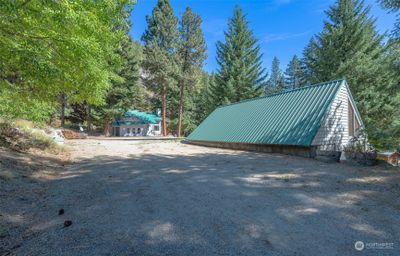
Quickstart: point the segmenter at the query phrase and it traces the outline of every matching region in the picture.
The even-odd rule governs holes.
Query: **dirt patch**
[[[24,153],[16,152],[8,149],[0,148],[0,255],[9,255],[25,241],[36,234],[31,229],[34,222],[40,219],[40,214],[46,207],[46,194],[49,182],[59,177],[59,172],[69,160],[68,154],[60,155],[54,155],[38,151],[31,150]]]
[[[123,140],[74,140],[67,143],[72,155],[72,162],[45,183],[47,188],[42,201],[34,201],[37,195],[29,199],[26,209],[8,217],[9,223],[26,222],[28,238],[21,238],[20,242],[9,246],[18,246],[12,252],[19,255],[45,255],[51,253],[59,255],[294,255],[355,255],[354,243],[361,240],[367,243],[394,243],[394,249],[384,251],[389,255],[399,255],[400,228],[394,224],[400,222],[400,176],[398,171],[378,167],[368,168],[318,162],[314,160],[275,154],[268,154],[209,148],[184,144],[178,142],[135,138]],[[72,224],[64,228],[65,220],[70,220]],[[64,214],[58,215],[59,208],[66,210]]]

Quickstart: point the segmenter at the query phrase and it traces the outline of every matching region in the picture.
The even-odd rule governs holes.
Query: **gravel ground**
[[[34,221],[29,223],[32,234],[12,252],[18,255],[356,255],[400,255],[400,171],[392,169],[353,167],[340,164],[328,164],[309,159],[273,154],[267,154],[208,148],[184,144],[166,140],[92,140],[69,141],[73,162],[64,169],[60,169],[59,178],[47,181],[46,204],[31,209],[37,213]],[[367,247],[375,246],[358,253],[354,248],[355,241],[363,241]],[[375,245],[366,243],[388,243],[392,249],[378,250]],[[65,229],[62,224],[66,220],[71,220],[73,224]],[[65,209],[65,215],[58,216],[59,208]]]

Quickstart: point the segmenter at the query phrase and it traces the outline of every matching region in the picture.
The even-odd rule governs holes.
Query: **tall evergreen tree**
[[[133,108],[141,110],[145,110],[147,107],[145,96],[145,89],[141,81],[141,64],[143,60],[143,47],[137,42],[129,38],[126,42],[123,43],[121,55],[125,62],[119,74],[123,78],[123,82],[121,83],[121,87],[117,92],[113,92],[120,95],[121,99],[118,104],[122,109],[124,105],[129,108]]]
[[[168,94],[171,87],[176,86],[177,74],[177,51],[179,35],[178,30],[178,21],[174,14],[171,6],[169,0],[158,0],[157,4],[153,10],[151,15],[146,17],[148,26],[142,37],[144,44],[144,51],[145,57],[143,63],[143,67],[146,72],[146,77],[145,81],[149,88],[153,88],[161,100],[162,104],[162,134],[167,136],[167,106]]]
[[[143,109],[146,107],[145,96],[145,90],[140,81],[140,68],[142,57],[142,46],[138,43],[129,38],[122,43],[122,47],[119,52],[124,62],[122,67],[118,74],[122,79],[118,81],[113,82],[111,87],[108,90],[106,96],[106,103],[101,106],[94,107],[90,117],[89,118],[98,123],[102,123],[104,126],[104,132],[107,136],[109,132],[110,123],[112,119],[120,116],[129,108]],[[85,108],[88,115],[90,106],[82,104],[78,106]],[[82,111],[75,109],[77,112]],[[73,112],[71,116],[75,116]],[[91,120],[86,120],[90,122]]]
[[[270,77],[267,82],[265,92],[266,94],[270,94],[279,92],[286,89],[285,81],[284,76],[281,69],[280,68],[280,62],[278,58],[274,57],[272,62],[271,69],[271,73]]]
[[[185,98],[185,110],[183,114],[182,123],[182,134],[185,135],[193,131],[200,122],[204,120],[205,116],[209,114],[208,110],[210,105],[211,99],[208,92],[209,76],[206,72],[202,72],[198,74],[197,83],[193,86],[190,87],[190,93],[188,89],[187,94]]]
[[[179,105],[177,134],[180,137],[182,133],[182,123],[185,101],[185,90],[193,88],[200,78],[199,74],[206,56],[206,47],[203,33],[201,29],[201,18],[199,15],[192,12],[191,8],[187,7],[181,20],[179,29],[180,35],[179,50],[178,48],[179,56],[179,62],[181,69],[181,76],[179,80],[179,96],[180,94]]]
[[[260,96],[265,85],[266,77],[265,71],[262,67],[260,48],[251,30],[241,8],[236,7],[234,11],[233,17],[228,20],[228,30],[225,34],[225,42],[217,42],[217,61],[219,68],[215,78],[214,99],[216,100],[215,105],[219,105],[255,97]]]
[[[393,116],[397,107],[395,97],[392,95],[397,95],[393,75],[390,70],[385,67],[385,49],[382,45],[382,37],[377,32],[375,28],[375,20],[369,15],[370,7],[365,7],[363,1],[357,0],[337,0],[335,4],[331,6],[327,12],[328,19],[324,24],[324,28],[322,32],[317,35],[307,48],[307,55],[304,56],[308,71],[312,76],[313,82],[319,82],[341,78],[346,78],[356,99],[357,104],[368,130],[369,130],[372,139],[374,131],[388,129],[393,121]]]
[[[305,84],[308,85],[314,84],[318,82],[317,76],[313,73],[317,71],[317,55],[316,57],[317,49],[317,43],[315,37],[312,37],[309,42],[308,44],[303,51],[303,57],[301,60],[301,65]]]
[[[213,98],[212,88],[216,87],[215,86],[215,75],[213,72],[210,76],[206,73],[205,73],[202,80],[200,89],[198,93],[195,98],[196,100],[195,105],[196,103],[196,112],[195,119],[194,121],[197,126],[199,124],[214,110],[215,106],[213,105],[215,101]]]
[[[393,36],[398,39],[400,39],[400,1],[398,0],[379,0],[379,1],[384,8],[396,13],[397,19],[395,24],[394,25]]]
[[[325,22],[323,31],[316,36],[315,40],[311,40],[307,48],[308,53],[305,57],[311,71],[316,81],[324,81],[334,78],[342,77],[361,66],[351,62],[358,60],[363,60],[365,65],[371,63],[379,58],[383,51],[381,44],[382,38],[375,30],[375,22],[369,15],[370,7],[364,7],[363,1],[355,0],[339,0],[326,12],[329,19]],[[353,83],[353,87],[359,86],[357,83]]]
[[[397,85],[397,96],[398,98],[396,102],[400,103],[400,39],[400,0],[380,0],[381,6],[391,12],[396,13],[397,19],[394,25],[393,33],[391,34],[391,38],[389,38],[387,45],[387,49],[386,58],[384,63],[387,67],[387,69],[392,71],[394,81]],[[393,116],[393,122],[390,128],[385,132],[390,136],[385,136],[390,143],[385,144],[392,144],[397,142],[397,151],[400,151],[400,108],[397,108]],[[395,94],[394,92],[393,97],[396,98]]]
[[[292,59],[289,63],[285,72],[285,83],[288,89],[295,89],[304,86],[304,79],[303,70],[301,64],[301,62],[297,55],[294,55]]]

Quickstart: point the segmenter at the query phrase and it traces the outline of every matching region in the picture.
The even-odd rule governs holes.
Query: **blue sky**
[[[263,65],[269,70],[272,59],[276,55],[281,61],[281,67],[283,71],[294,54],[301,55],[302,51],[307,44],[311,36],[321,31],[323,25],[323,21],[326,17],[324,11],[336,0],[222,0],[170,0],[176,16],[180,17],[188,5],[193,9],[193,11],[201,15],[203,22],[202,26],[208,49],[208,57],[205,64],[205,70],[209,72],[217,70],[215,43],[219,40],[224,40],[223,32],[227,26],[227,20],[232,14],[234,6],[239,4],[247,15],[250,26],[259,42],[263,56]],[[146,15],[150,15],[152,10],[156,4],[157,0],[138,0],[131,17],[133,24],[131,35],[134,39],[139,40],[147,25],[145,18]],[[377,19],[377,27],[380,32],[391,31],[395,18],[394,14],[389,14],[378,5],[375,0],[366,0],[365,3],[372,6],[371,14]]]

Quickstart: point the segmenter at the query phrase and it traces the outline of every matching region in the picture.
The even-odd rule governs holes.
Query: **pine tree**
[[[303,51],[303,57],[301,60],[301,64],[302,72],[304,77],[303,77],[305,84],[305,85],[309,85],[317,83],[319,81],[317,77],[314,73],[317,69],[316,63],[317,59],[316,53],[317,51],[317,45],[315,37],[312,37],[309,42],[308,44]]]
[[[382,45],[382,37],[377,32],[375,28],[375,20],[369,15],[370,7],[365,7],[362,0],[338,0],[327,12],[328,19],[324,24],[324,30],[316,36],[315,40],[310,41],[304,60],[307,65],[308,72],[312,77],[312,82],[319,82],[342,78],[346,79],[355,97],[358,106],[371,139],[373,141],[374,132],[386,130],[390,127],[393,121],[393,117],[397,107],[394,95],[398,95],[395,88],[396,85],[393,80],[393,75],[385,64],[385,49]]]
[[[111,90],[109,90],[107,97],[107,101],[112,104],[115,108],[120,109],[133,108],[137,109],[142,110],[146,108],[145,89],[141,82],[140,77],[140,73],[141,63],[143,59],[143,50],[142,46],[138,43],[129,38],[122,45],[121,55],[124,61],[123,67],[118,74],[123,80],[119,83],[115,83]]]
[[[215,82],[216,86],[213,88],[214,98],[216,100],[215,105],[219,105],[255,97],[260,96],[265,85],[266,76],[265,71],[262,67],[260,48],[251,30],[241,8],[236,7],[234,11],[233,17],[228,20],[228,30],[225,34],[225,42],[217,42],[217,61],[219,68],[215,78]]]
[[[201,123],[211,112],[215,109],[213,96],[212,92],[212,88],[216,87],[215,86],[215,75],[213,72],[210,76],[206,73],[204,73],[202,79],[200,87],[200,89],[195,97],[196,112],[194,120],[194,123],[197,125]]]
[[[392,34],[388,41],[387,46],[387,50],[386,57],[384,61],[383,65],[385,65],[387,70],[390,70],[393,76],[392,77],[394,81],[396,90],[392,93],[393,95],[393,101],[397,102],[397,105],[400,105],[400,1],[396,0],[380,0],[382,7],[392,12],[396,13],[397,17]],[[393,121],[389,128],[385,130],[386,136],[381,136],[380,141],[382,141],[382,138],[387,138],[384,142],[383,148],[388,148],[393,149],[394,147],[390,145],[398,144],[394,146],[397,147],[397,151],[400,152],[400,108],[397,107],[397,111],[394,112],[392,119]]]
[[[285,83],[288,89],[295,89],[304,86],[304,77],[300,59],[299,59],[297,55],[294,55],[292,59],[289,63],[285,72]]]
[[[146,17],[148,26],[142,37],[144,44],[144,51],[145,57],[143,63],[143,67],[146,73],[146,77],[145,82],[149,88],[153,88],[161,100],[162,104],[162,134],[165,136],[168,130],[167,125],[167,108],[168,94],[172,87],[176,86],[177,74],[178,74],[177,59],[177,51],[179,35],[178,34],[178,21],[174,14],[171,6],[169,0],[158,0],[157,4],[153,10],[152,15]]]
[[[177,136],[180,137],[182,133],[182,123],[185,101],[185,91],[195,86],[201,76],[198,75],[203,65],[203,63],[206,57],[206,47],[203,33],[201,29],[201,18],[199,15],[192,12],[191,8],[187,7],[181,20],[179,29],[180,35],[179,49],[178,49],[180,60],[179,62],[181,70],[181,77],[179,83],[179,93],[180,97],[179,102],[178,123],[177,128]]]
[[[225,81],[225,83],[223,83],[222,76],[217,76],[217,74],[215,74],[210,87],[212,98],[214,100],[213,105],[215,107],[228,104],[232,102],[235,102],[236,91],[234,86],[234,82],[232,77],[229,77],[229,80]]]
[[[213,72],[212,72],[208,79],[208,83],[205,85],[207,86],[205,90],[204,95],[206,97],[204,101],[203,101],[205,105],[204,110],[204,118],[208,116],[211,112],[213,112],[218,105],[216,105],[216,102],[218,102],[215,97],[216,95],[216,88],[218,88],[216,84],[216,74]]]
[[[365,8],[362,2],[358,0],[339,0],[327,11],[328,19],[324,25],[324,30],[316,36],[315,40],[312,40],[307,48],[308,53],[305,57],[311,71],[316,81],[324,81],[334,78],[340,78],[360,67],[360,64],[352,63],[362,60],[364,65],[369,64],[373,64],[373,61],[378,59],[383,50],[381,45],[382,39],[375,30],[375,23],[373,19],[369,17],[369,7]],[[353,87],[357,87],[358,83],[352,83]]]
[[[400,39],[400,1],[398,0],[380,0],[380,2],[383,8],[390,10],[392,12],[396,12],[397,19],[395,25],[394,23],[393,37],[399,39]]]
[[[183,130],[181,134],[186,135],[193,131],[200,122],[205,118],[204,115],[208,115],[205,110],[210,107],[207,104],[210,100],[208,93],[207,94],[209,79],[209,75],[205,72],[200,72],[197,79],[196,84],[190,88],[190,93],[188,89],[187,94],[185,98],[185,110],[183,114],[182,123]]]
[[[281,69],[280,68],[280,62],[278,58],[274,57],[272,62],[271,69],[271,73],[270,77],[267,82],[265,90],[266,95],[267,94],[271,94],[275,93],[280,92],[286,89],[286,87],[284,77]]]
[[[117,73],[122,79],[118,81],[114,81],[108,90],[106,96],[106,102],[103,106],[94,107],[90,117],[88,118],[96,118],[97,123],[102,122],[104,126],[104,134],[108,135],[110,124],[113,118],[121,116],[127,109],[131,108],[142,109],[146,108],[145,94],[145,90],[140,81],[140,67],[142,59],[142,46],[138,43],[129,38],[122,43],[122,47],[119,53],[124,62],[122,69]],[[77,106],[84,107],[86,112],[88,112],[87,108],[90,107],[83,104]],[[78,110],[76,111],[80,112],[83,110]]]

